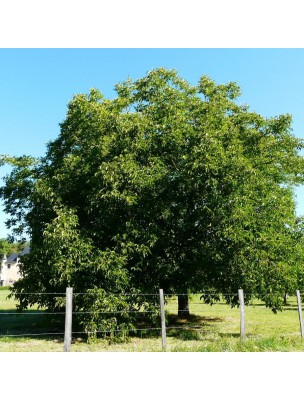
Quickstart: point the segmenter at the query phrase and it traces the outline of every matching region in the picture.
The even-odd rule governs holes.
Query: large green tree
[[[31,238],[31,253],[24,258],[22,269],[23,278],[15,285],[13,291],[24,307],[33,302],[54,307],[48,296],[22,295],[17,293],[61,291],[69,284],[80,292],[101,289],[109,293],[129,291],[155,294],[160,286],[168,293],[179,293],[179,314],[188,313],[188,291],[203,291],[206,302],[216,298],[212,293],[225,293],[227,301],[235,305],[237,289],[241,287],[249,294],[256,293],[275,309],[280,306],[283,294],[300,284],[303,255],[299,245],[303,238],[301,225],[296,217],[293,187],[303,183],[304,164],[300,152],[304,144],[291,133],[291,115],[266,118],[238,104],[239,88],[234,82],[219,86],[203,75],[196,86],[191,86],[174,71],[160,68],[135,81],[128,80],[116,86],[117,97],[110,100],[94,89],[87,95],[76,95],[69,104],[59,137],[48,144],[46,156],[36,160],[27,156],[18,158],[5,156],[2,160],[13,165],[13,170],[6,178],[1,193],[6,212],[11,216],[7,224],[17,234],[27,233]]]

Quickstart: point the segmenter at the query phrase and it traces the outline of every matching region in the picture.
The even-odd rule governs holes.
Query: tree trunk
[[[189,304],[188,295],[178,295],[178,316],[180,317],[187,318],[190,316],[189,309]]]
[[[286,307],[287,303],[288,293],[285,292],[284,295],[284,304]]]

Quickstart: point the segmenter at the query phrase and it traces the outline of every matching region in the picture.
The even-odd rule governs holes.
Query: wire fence
[[[4,291],[0,291],[0,338],[45,337],[56,337],[64,341],[63,351],[70,351],[72,339],[94,335],[98,337],[133,336],[158,337],[162,340],[160,348],[165,351],[167,347],[167,337],[177,337],[183,340],[207,340],[213,337],[224,337],[239,336],[241,340],[258,337],[262,335],[291,335],[304,337],[301,299],[299,291],[293,296],[288,299],[288,303],[283,307],[284,317],[282,313],[273,314],[259,298],[264,296],[250,294],[252,301],[245,306],[244,301],[244,294],[241,289],[236,293],[184,293],[164,294],[160,288],[160,293],[125,293],[113,295],[109,295],[109,300],[117,299],[117,310],[101,301],[100,306],[91,310],[78,308],[79,299],[86,300],[83,304],[91,304],[87,299],[93,296],[99,299],[100,293],[73,293],[72,288],[67,288],[66,293],[23,293],[19,295],[41,296],[45,295],[58,299],[61,309],[57,310],[41,309],[35,306],[23,311],[14,308],[12,299],[3,298]],[[228,296],[237,297],[238,303],[236,307],[229,307],[223,299]],[[184,308],[180,307],[178,299],[185,296],[189,299]],[[206,296],[218,298],[214,303],[206,304]],[[87,326],[84,330],[79,323],[84,317],[87,322]],[[107,324],[112,318],[116,318],[113,325],[109,328]],[[96,324],[89,325],[92,317]],[[103,295],[103,300],[107,300],[107,295]],[[125,318],[120,324],[119,318]],[[121,304],[118,299],[125,299]],[[138,300],[138,308],[134,309],[136,304]],[[128,302],[133,305],[128,307]]]

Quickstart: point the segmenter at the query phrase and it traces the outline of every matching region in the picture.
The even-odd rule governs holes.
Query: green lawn
[[[167,326],[167,351],[199,351],[214,352],[235,351],[239,352],[274,351],[304,351],[304,341],[300,335],[299,319],[297,310],[296,297],[288,298],[288,304],[283,311],[275,314],[261,303],[257,301],[252,305],[245,307],[246,319],[246,338],[243,343],[240,339],[240,317],[238,308],[231,308],[222,302],[209,306],[199,300],[199,296],[192,296],[190,304],[191,319],[187,320],[177,318],[177,308],[176,299],[168,299],[166,304]],[[20,314],[16,314],[16,305],[14,300],[6,298],[9,292],[6,288],[0,288],[0,352],[16,351],[20,352],[25,351],[63,351],[64,315],[41,314],[41,310],[34,307]],[[162,351],[161,344],[160,330],[154,330],[140,331],[135,335],[130,336],[125,343],[109,343],[106,339],[100,338],[91,344],[87,343],[85,337],[74,333],[71,351],[82,351],[137,351]]]

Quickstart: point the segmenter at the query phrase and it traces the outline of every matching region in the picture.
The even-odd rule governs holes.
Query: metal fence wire
[[[81,297],[98,295],[98,293],[73,293],[73,288],[67,288],[65,293],[24,293],[20,295],[47,295],[62,299],[62,307],[59,311],[36,309],[31,309],[23,311],[8,308],[0,310],[0,338],[19,337],[55,337],[64,338],[64,351],[70,351],[72,340],[76,335],[84,336],[97,335],[106,337],[110,335],[158,335],[161,339],[161,347],[164,352],[167,347],[167,337],[179,335],[180,338],[208,339],[209,335],[238,335],[242,341],[247,337],[254,337],[259,334],[259,324],[256,320],[256,313],[267,313],[266,322],[271,327],[271,315],[262,302],[258,300],[263,295],[250,294],[253,299],[251,303],[245,306],[243,289],[241,289],[236,293],[221,293],[218,301],[207,305],[204,299],[208,296],[219,296],[219,293],[183,293],[165,294],[161,288],[158,293],[127,293],[119,294],[114,298],[134,299],[153,298],[154,306],[153,310],[144,308],[151,303],[139,305],[139,309],[120,308],[116,309],[100,309],[88,310],[75,308],[74,301]],[[301,338],[304,338],[302,310],[300,291],[296,291],[296,300],[291,300],[284,309],[290,313],[293,323],[289,326],[280,323],[281,333],[291,328],[293,333],[299,335],[299,322]],[[117,318],[126,317],[126,321],[130,320],[132,324],[123,328],[118,324],[112,329],[106,328],[100,329],[98,324],[92,329],[80,330],[77,321],[78,317],[86,318],[89,322],[91,316],[105,322],[109,318]],[[238,306],[229,308],[222,299],[226,296],[238,296]],[[178,297],[187,295],[189,300],[188,307],[184,308],[179,307]],[[2,299],[1,304],[5,303]]]

